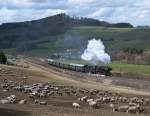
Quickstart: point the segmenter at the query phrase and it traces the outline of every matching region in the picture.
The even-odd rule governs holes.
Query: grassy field
[[[8,49],[2,49],[5,53],[9,54],[13,54],[17,51],[16,50],[15,48],[12,48]]]
[[[78,34],[85,39],[88,40],[94,37],[97,38],[101,38],[104,43],[106,47],[107,48],[111,50],[117,50],[129,47],[131,48],[133,47],[139,49],[149,49],[150,38],[149,37],[150,31],[149,29],[145,29],[127,28],[110,28],[94,26],[91,27],[85,26],[81,27],[78,27],[74,28],[67,33]]]
[[[150,75],[150,66],[148,65],[138,65],[132,64],[118,63],[112,63],[111,66],[112,67],[114,72],[123,72],[128,73],[141,74]]]

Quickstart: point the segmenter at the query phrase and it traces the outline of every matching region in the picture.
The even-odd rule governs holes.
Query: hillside
[[[116,53],[114,52],[122,51],[130,49],[134,51],[135,50],[139,52],[150,49],[149,44],[150,46],[150,29],[146,28],[133,28],[132,24],[125,23],[111,24],[107,22],[95,20],[96,19],[70,17],[65,14],[59,14],[57,15],[38,20],[18,23],[10,23],[4,24],[0,26],[0,49],[4,49],[7,53],[23,53],[29,55],[43,56],[47,56],[52,53],[64,53],[69,52],[67,51],[74,53],[71,55],[77,55],[81,54],[86,47],[88,40],[94,38],[99,38],[103,41],[107,51],[112,54]]]
[[[109,50],[121,50],[128,47],[130,48],[145,49],[149,49],[150,40],[149,35],[150,37],[150,29],[145,29],[127,28],[109,28],[105,27],[91,26],[93,27],[89,26],[90,27],[84,26],[80,27],[74,28],[67,33],[72,34],[74,34],[79,35],[85,39],[90,39],[94,37],[97,38],[101,38],[104,43]]]
[[[54,43],[57,43],[57,41],[61,41],[68,32],[73,29],[74,31],[74,27],[87,26],[92,26],[115,27],[123,28],[127,27],[130,28],[134,27],[130,24],[128,23],[121,23],[113,24],[103,21],[87,18],[83,18],[71,17],[65,14],[59,14],[53,16],[44,18],[39,20],[29,21],[17,23],[6,23],[1,25],[0,28],[0,49],[4,49],[11,52],[14,51],[16,51],[20,53],[35,50],[44,50],[48,48],[44,46],[43,45],[44,44],[51,43],[51,47],[56,46],[52,44]],[[42,44],[42,46],[43,47],[38,46]]]
[[[79,27],[75,27],[67,31],[66,33],[55,38],[53,40],[55,39],[56,41],[47,42],[43,43],[38,43],[37,46],[40,49],[32,49],[30,52],[30,54],[40,54],[38,53],[45,54],[49,54],[51,50],[52,51],[54,52],[57,51],[63,51],[69,49],[82,52],[86,47],[88,40],[94,37],[97,38],[101,38],[105,45],[108,51],[118,51],[123,50],[127,48],[134,48],[138,50],[141,50],[150,49],[150,37],[149,39],[150,34],[150,30],[148,29],[144,29],[126,28],[110,28],[94,26],[83,26]]]

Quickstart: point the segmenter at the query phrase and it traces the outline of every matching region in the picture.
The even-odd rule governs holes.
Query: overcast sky
[[[129,22],[134,25],[150,25],[150,19],[149,21],[150,15],[150,0],[0,0],[0,25],[1,23],[10,22],[18,22],[22,21],[38,19],[56,14],[61,13],[65,13],[72,16],[87,17],[103,20],[111,22]]]

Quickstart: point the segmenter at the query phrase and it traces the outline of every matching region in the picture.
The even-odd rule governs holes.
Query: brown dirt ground
[[[29,64],[30,68],[26,69],[13,66],[8,66],[0,65],[0,66],[4,71],[5,72],[0,72],[0,82],[2,83],[3,79],[8,78],[6,79],[18,82],[22,81],[23,77],[27,77],[27,83],[30,84],[41,82],[41,83],[48,82],[53,82],[57,85],[64,85],[69,87],[71,86],[88,89],[108,90],[114,92],[118,92],[128,97],[129,96],[138,96],[149,97],[150,93],[145,89],[145,86],[140,86],[139,83],[143,83],[143,85],[147,84],[148,83],[143,80],[139,81],[139,80],[132,80],[135,84],[134,86],[130,86],[131,84],[131,80],[112,77],[110,79],[106,78],[98,79],[97,77],[93,79],[88,78],[90,77],[84,78],[79,78],[73,75],[68,75],[61,72],[57,72],[51,69],[47,65],[43,66],[39,64],[38,64],[30,59],[31,60],[27,59],[22,62]],[[102,106],[98,109],[92,109],[81,103],[82,107],[79,109],[75,109],[71,107],[72,102],[77,102],[76,98],[75,97],[65,96],[65,95],[61,97],[59,96],[54,96],[46,99],[48,103],[48,105],[44,106],[36,105],[31,102],[28,98],[26,94],[17,92],[11,90],[7,92],[2,92],[2,88],[0,88],[0,99],[7,97],[8,95],[13,94],[17,95],[17,97],[26,99],[30,102],[29,103],[24,105],[13,104],[9,104],[5,105],[0,104],[0,116],[132,116],[132,114],[121,113],[117,112],[113,112],[108,108],[109,107],[104,105]],[[148,106],[147,111],[147,113],[140,115],[143,116],[149,116],[150,112],[149,113],[150,108]],[[124,82],[125,82],[124,86],[122,86],[123,81]],[[120,79],[120,83],[119,84],[119,79]],[[118,81],[113,81],[116,80]]]

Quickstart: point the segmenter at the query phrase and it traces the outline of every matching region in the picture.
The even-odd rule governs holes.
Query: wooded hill
[[[85,26],[94,26],[111,27],[126,28],[130,28],[134,27],[130,24],[128,23],[121,23],[113,24],[103,21],[101,21],[89,18],[83,18],[71,17],[65,14],[60,14],[56,15],[38,20],[30,21],[15,23],[6,23],[1,25],[0,28],[0,47],[1,49],[5,49],[12,48],[17,50],[17,52],[28,51],[33,50],[31,49],[36,49],[38,44],[49,42],[54,42],[58,36],[61,36],[65,34],[66,32],[74,27]],[[58,38],[61,39],[63,38]]]

